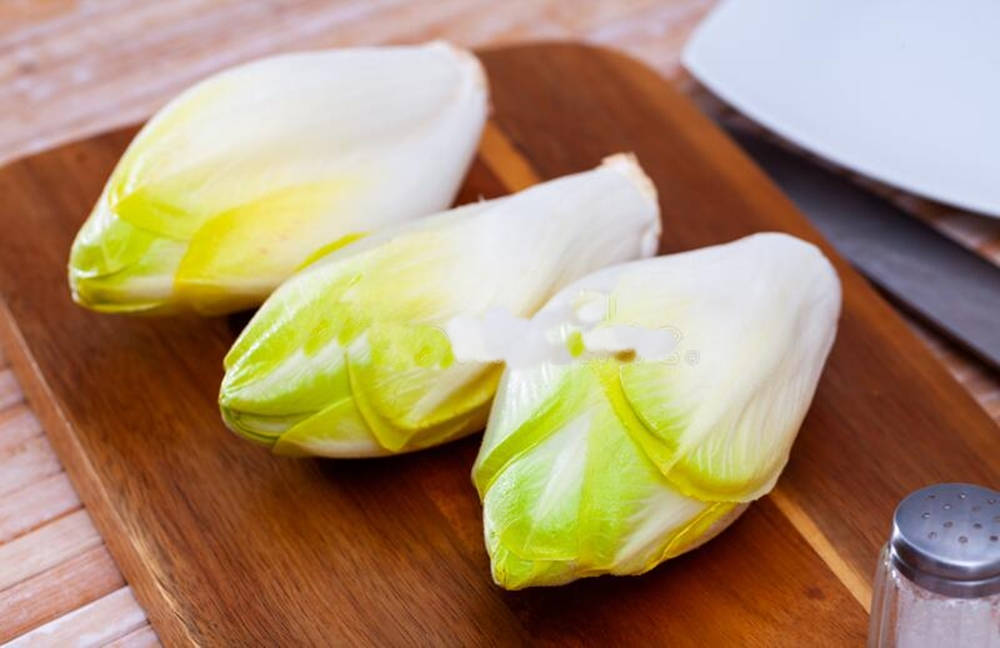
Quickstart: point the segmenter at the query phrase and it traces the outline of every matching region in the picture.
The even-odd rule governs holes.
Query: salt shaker
[[[974,485],[954,483],[935,485],[913,492],[902,501],[895,511],[891,538],[882,550],[875,580],[868,641],[868,648],[1000,648],[1000,493]]]

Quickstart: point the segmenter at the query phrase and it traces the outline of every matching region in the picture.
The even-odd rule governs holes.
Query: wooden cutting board
[[[135,129],[112,132],[16,162],[0,171],[0,336],[70,475],[159,634],[167,644],[592,644],[699,646],[858,645],[863,641],[872,570],[895,504],[908,491],[932,482],[962,480],[997,487],[1000,476],[1000,432],[865,281],[833,253],[783,195],[692,104],[644,66],[608,51],[567,44],[511,48],[482,52],[493,89],[494,116],[460,199],[499,195],[543,179],[590,168],[613,151],[634,151],[659,189],[664,221],[664,253],[723,242],[760,230],[782,230],[818,243],[833,258],[844,284],[844,310],[837,341],[814,402],[778,487],[716,540],[641,577],[592,579],[558,588],[507,593],[492,585],[481,535],[480,507],[468,476],[479,439],[473,438],[409,456],[363,461],[280,459],[231,435],[219,420],[215,403],[223,356],[245,319],[134,319],[93,314],[71,304],[64,276],[69,245]]]

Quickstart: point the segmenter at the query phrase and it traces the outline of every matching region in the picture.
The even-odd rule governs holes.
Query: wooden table
[[[591,2],[514,0],[498,3],[484,0],[299,2],[214,2],[195,0],[143,4],[114,0],[91,4],[54,0],[16,2],[0,5],[0,160],[7,160],[71,139],[142,119],[178,90],[220,67],[275,51],[360,43],[411,42],[443,37],[469,46],[534,39],[577,38],[626,50],[694,94],[708,107],[718,108],[678,67],[679,50],[691,29],[713,3],[705,1],[602,0]],[[92,645],[147,646],[158,642],[60,466],[40,426],[0,352],[0,643],[31,631],[19,641],[23,645],[64,645],[74,639]],[[904,206],[994,261],[1000,260],[1000,224],[902,196]],[[1000,421],[1000,386],[997,377],[930,334],[923,333],[929,345],[996,420]]]

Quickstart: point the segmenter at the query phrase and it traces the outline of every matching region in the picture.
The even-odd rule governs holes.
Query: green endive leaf
[[[510,590],[532,585],[556,585],[589,575],[641,573],[696,544],[720,520],[732,513],[736,505],[725,502],[707,502],[682,495],[668,481],[630,435],[608,398],[608,379],[617,375],[622,363],[612,358],[568,366],[508,370],[500,389],[489,431],[473,474],[484,504],[485,535],[496,582]],[[527,394],[532,402],[526,409],[521,399]]]
[[[712,537],[737,516],[746,503],[767,493],[777,480],[810,402],[835,334],[841,291],[833,267],[815,247],[783,234],[761,234],[720,246],[606,268],[577,281],[560,291],[531,321],[552,343],[548,354],[525,358],[511,351],[472,477],[483,501],[486,540],[496,581],[507,588],[557,584],[593,574],[637,574]]]
[[[441,43],[420,46],[347,49],[284,55],[263,59],[221,72],[187,90],[158,112],[131,142],[74,243],[70,256],[69,279],[75,301],[100,311],[158,313],[187,310],[218,314],[258,304],[281,282],[309,260],[377,229],[445,209],[452,201],[477,144],[486,115],[487,89],[481,66],[472,54]]]
[[[448,323],[498,308],[524,318],[532,314],[562,285],[606,264],[652,255],[658,242],[659,221],[655,190],[632,158],[616,155],[594,170],[545,183],[508,197],[469,205],[369,237],[315,261],[283,285],[266,301],[229,352],[219,400],[229,427],[248,438],[273,445],[276,452],[333,456],[366,456],[409,451],[447,441],[482,428],[502,368],[500,363],[456,353]]]

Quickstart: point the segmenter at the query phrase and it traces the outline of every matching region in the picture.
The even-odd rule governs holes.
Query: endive
[[[427,447],[482,429],[501,369],[500,363],[482,362],[473,356],[455,356],[448,330],[453,323],[496,310],[523,317],[530,315],[562,286],[598,268],[655,253],[660,230],[655,188],[631,156],[617,155],[591,171],[560,178],[507,197],[468,205],[368,238],[323,257],[281,286],[251,320],[225,359],[226,372],[219,396],[224,420],[237,433],[273,447],[275,452],[343,457],[383,455]]]
[[[75,301],[90,308],[112,312],[161,313],[182,310],[219,313],[256,305],[308,259],[386,225],[437,212],[450,205],[475,149],[487,112],[487,87],[481,66],[472,54],[439,42],[421,46],[347,49],[274,56],[223,71],[185,91],[156,114],[135,137],[118,164],[72,247],[68,277]]]
[[[533,318],[560,346],[552,346],[548,356],[510,363],[502,378],[472,477],[484,504],[485,537],[495,581],[506,588],[561,584],[587,575],[640,573],[711,538],[740,514],[747,503],[767,493],[777,480],[811,399],[834,337],[840,305],[840,285],[832,266],[816,247],[784,234],[760,234],[721,246],[630,263],[601,270],[564,288]]]

